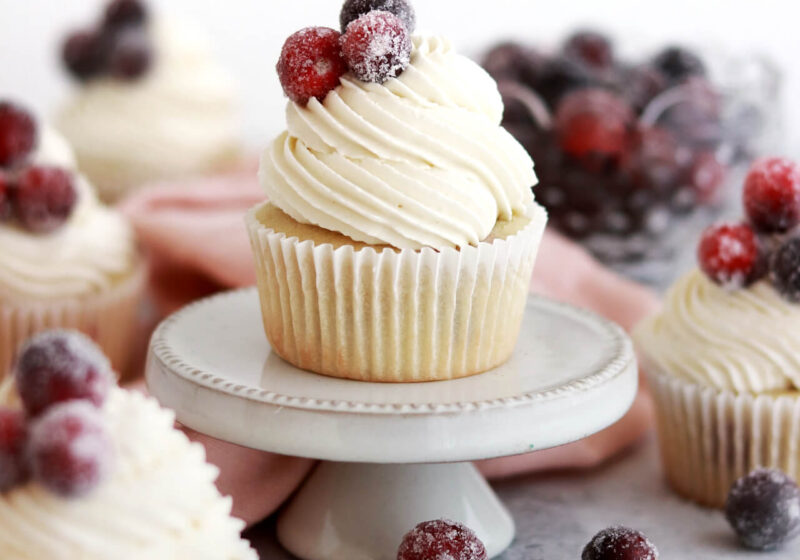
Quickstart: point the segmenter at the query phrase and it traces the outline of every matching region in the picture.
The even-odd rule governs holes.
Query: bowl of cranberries
[[[503,125],[528,150],[535,162],[539,182],[535,190],[537,199],[549,210],[551,226],[583,244],[601,261],[636,279],[657,286],[666,286],[681,270],[680,260],[690,264],[690,255],[685,249],[709,219],[726,212],[730,202],[736,199],[737,180],[755,156],[775,148],[775,101],[779,92],[780,77],[769,62],[757,57],[743,61],[729,61],[723,56],[701,56],[686,48],[671,46],[644,57],[625,58],[616,53],[611,38],[594,31],[580,31],[568,37],[557,49],[545,50],[516,42],[502,42],[486,52],[481,64],[496,79],[505,103]]]

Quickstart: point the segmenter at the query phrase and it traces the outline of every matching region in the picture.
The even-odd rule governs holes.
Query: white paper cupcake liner
[[[125,373],[135,346],[136,332],[138,325],[139,304],[145,287],[146,271],[144,264],[138,264],[131,275],[108,290],[87,296],[56,299],[31,300],[12,295],[0,294],[0,379],[10,372],[18,347],[34,334],[51,328],[74,329],[83,332],[96,341],[110,360],[115,370],[121,374]]]
[[[301,368],[330,376],[378,382],[413,382],[456,378],[487,371],[508,359],[516,343],[535,259],[546,222],[546,212],[538,206],[530,207],[530,222],[524,229],[508,238],[461,249],[407,251],[356,249],[350,246],[338,247],[290,238],[262,224],[256,216],[263,204],[249,210],[246,220],[254,253],[265,332],[274,350],[287,361]]]
[[[800,394],[741,394],[693,384],[659,372],[648,365],[648,380],[655,400],[661,453],[667,479],[673,488],[681,495],[702,505],[717,508],[724,507],[730,487],[740,477],[759,467],[768,467],[780,469],[796,479],[800,479]]]

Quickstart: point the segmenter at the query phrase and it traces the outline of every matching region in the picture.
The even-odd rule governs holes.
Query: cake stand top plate
[[[575,441],[602,429],[619,419],[631,407],[637,388],[637,369],[632,344],[621,328],[591,313],[537,297],[530,297],[524,316],[520,337],[512,358],[502,366],[484,374],[456,380],[429,383],[383,384],[334,379],[296,369],[272,352],[263,332],[257,293],[253,288],[220,294],[193,304],[166,319],[152,335],[146,373],[148,386],[164,405],[176,410],[179,421],[197,431],[241,445],[283,454],[339,461],[390,463],[415,463],[474,460],[523,453]]]

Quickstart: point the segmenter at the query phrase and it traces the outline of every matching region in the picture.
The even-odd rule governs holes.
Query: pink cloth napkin
[[[243,211],[264,198],[252,168],[237,174],[189,181],[178,185],[159,185],[140,191],[121,205],[121,209],[129,216],[150,259],[153,270],[151,288],[154,299],[163,315],[195,299],[221,289],[252,285],[254,281],[251,252],[243,223]],[[647,289],[620,277],[603,267],[578,246],[555,233],[549,231],[543,240],[531,290],[556,299],[592,309],[629,329],[639,320],[657,307],[657,297]],[[314,465],[314,461],[276,455],[243,448],[186,429],[190,437],[205,444],[210,461],[221,468],[218,484],[222,492],[234,497],[234,514],[251,523],[259,521],[276,509],[302,481]],[[573,444],[521,456],[483,461],[477,464],[488,477],[502,477],[545,470],[585,468],[598,465],[635,443],[650,427],[652,414],[647,394],[642,389],[631,411],[617,424],[595,435]]]

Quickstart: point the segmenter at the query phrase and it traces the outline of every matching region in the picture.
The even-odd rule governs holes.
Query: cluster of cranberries
[[[124,80],[136,79],[147,73],[153,58],[152,48],[145,28],[148,18],[147,9],[140,0],[114,0],[107,5],[100,23],[93,28],[77,31],[68,36],[63,46],[62,57],[66,68],[77,80],[85,81],[105,75]]]
[[[669,228],[672,217],[688,213],[699,205],[714,205],[724,180],[727,166],[716,154],[723,137],[720,98],[706,76],[705,64],[689,50],[671,46],[643,64],[630,64],[616,57],[611,40],[598,32],[582,31],[570,36],[556,52],[548,54],[518,43],[499,44],[486,55],[482,64],[498,83],[506,105],[503,124],[533,156],[540,182],[536,188],[537,198],[548,208],[552,224],[576,239],[595,233],[626,237],[636,233],[655,238]]]
[[[23,227],[33,233],[49,233],[61,226],[70,216],[77,200],[77,192],[74,185],[74,178],[70,172],[60,167],[28,164],[28,160],[35,147],[37,138],[36,125],[31,115],[20,107],[9,102],[0,101],[0,223],[14,218]]]
[[[702,235],[698,249],[698,260],[701,268],[712,281],[729,288],[740,288],[767,276],[778,291],[789,301],[800,302],[800,238],[794,234],[800,222],[800,166],[784,158],[765,158],[755,162],[749,171],[744,184],[743,199],[747,221],[719,223],[708,228]]]
[[[328,93],[338,85],[341,77],[349,71],[360,81],[375,83],[383,83],[390,78],[397,77],[409,64],[412,47],[411,38],[415,23],[415,13],[407,0],[347,0],[343,6],[340,15],[341,32],[327,27],[309,27],[296,32],[288,38],[283,46],[277,67],[277,71],[284,91],[291,100],[304,106],[312,97],[322,101]]]
[[[34,337],[22,349],[15,368],[15,380],[23,409],[0,408],[0,491],[5,492],[32,479],[61,497],[80,497],[91,491],[107,476],[112,458],[112,445],[99,410],[106,398],[114,379],[107,359],[93,343],[80,334],[64,331],[50,331]]]

